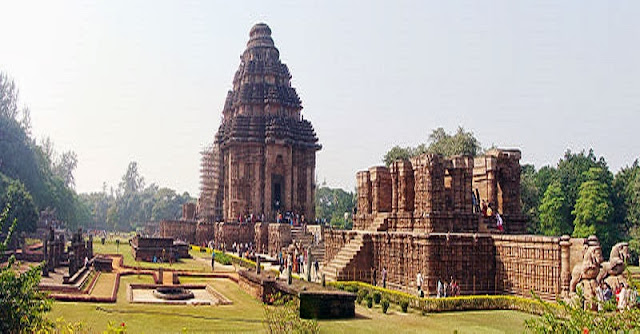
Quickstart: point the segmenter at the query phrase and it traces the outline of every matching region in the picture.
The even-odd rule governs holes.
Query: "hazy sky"
[[[440,126],[453,132],[459,124],[474,132],[484,146],[520,147],[525,162],[537,165],[555,164],[567,148],[577,151],[591,147],[608,161],[614,172],[640,155],[640,58],[640,1],[375,1],[296,1],[275,3],[270,1],[109,1],[98,2],[33,1],[0,1],[0,69],[14,78],[20,89],[22,103],[30,106],[34,134],[39,138],[50,135],[58,151],[73,150],[79,155],[75,186],[79,192],[100,191],[103,182],[115,187],[130,161],[137,161],[148,183],[152,182],[198,195],[200,150],[212,140],[220,121],[223,104],[253,24],[264,21],[272,28],[274,41],[293,76],[292,82],[303,102],[303,116],[313,124],[323,147],[317,156],[318,181],[353,190],[356,171],[380,163],[382,155],[393,145],[414,145],[426,141],[431,130]]]

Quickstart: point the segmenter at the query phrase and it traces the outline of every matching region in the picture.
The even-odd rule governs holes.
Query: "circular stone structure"
[[[186,300],[194,298],[194,293],[191,291],[181,287],[164,286],[162,287],[158,287],[153,291],[153,295],[157,298],[167,300]]]

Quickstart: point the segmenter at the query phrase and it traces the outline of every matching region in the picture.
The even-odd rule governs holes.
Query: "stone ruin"
[[[215,136],[213,145],[203,152],[201,175],[202,190],[198,205],[198,217],[205,221],[238,221],[240,217],[249,215],[264,216],[273,222],[278,212],[290,211],[303,215],[310,221],[315,218],[315,165],[316,153],[321,147],[311,124],[301,116],[302,105],[296,90],[291,85],[291,75],[287,66],[280,61],[279,51],[274,45],[270,28],[263,22],[252,27],[246,50],[242,53],[240,65],[233,79],[233,88],[228,92],[222,114],[222,122]]]
[[[605,261],[603,256],[601,246],[596,236],[590,236],[584,245],[582,255],[582,260],[574,265],[571,274],[571,279],[569,289],[570,293],[569,297],[573,299],[579,286],[582,288],[585,301],[584,305],[585,309],[597,310],[597,304],[592,302],[596,297],[596,290],[599,285],[603,283],[607,284],[614,290],[622,284],[628,284],[627,279],[624,273],[626,264],[630,256],[628,242],[621,242],[613,246],[610,253],[609,261]]]
[[[578,238],[524,235],[526,218],[520,211],[520,150],[494,149],[479,157],[456,156],[449,158],[426,153],[407,161],[394,161],[390,167],[374,167],[357,173],[357,210],[354,216],[354,227],[352,231],[334,230],[324,231],[325,258],[324,273],[329,280],[358,280],[382,285],[382,269],[387,269],[387,287],[414,293],[417,289],[415,279],[419,272],[424,278],[423,292],[435,295],[437,281],[457,280],[462,294],[510,294],[529,297],[532,290],[544,299],[551,300],[568,295],[570,290],[571,268],[583,258],[581,251],[587,240]],[[496,230],[496,219],[492,217],[485,218],[473,208],[472,192],[488,203],[503,217],[504,231]]]
[[[178,221],[163,220],[159,226],[159,236],[166,238],[172,238],[199,245],[206,245],[215,240],[216,247],[230,249],[233,243],[253,244],[259,252],[274,254],[292,243],[292,228],[284,224],[268,224],[275,221],[278,213],[291,212],[305,217],[305,221],[313,221],[315,216],[315,166],[316,152],[322,148],[310,122],[301,116],[302,104],[296,90],[291,85],[291,75],[287,66],[280,61],[280,54],[273,41],[270,28],[266,24],[260,23],[252,27],[246,50],[242,53],[240,65],[234,76],[232,89],[228,93],[222,113],[223,118],[212,145],[203,150],[201,169],[201,195],[196,206],[194,219],[189,215]],[[298,231],[294,233],[307,241],[311,235],[305,231]]]
[[[82,229],[78,229],[73,235],[68,246],[63,233],[56,236],[53,227],[50,227],[49,234],[44,238],[42,255],[45,263],[42,269],[42,275],[46,277],[57,268],[63,266],[67,266],[68,271],[63,278],[65,283],[73,282],[78,273],[85,267],[85,258],[89,263],[93,258],[93,236],[89,235],[88,241],[83,239]]]
[[[172,238],[143,237],[137,235],[129,241],[132,249],[133,258],[137,261],[143,261],[152,262],[154,258],[158,261],[169,262],[175,261],[181,258],[189,258],[189,246],[186,242],[176,241]]]

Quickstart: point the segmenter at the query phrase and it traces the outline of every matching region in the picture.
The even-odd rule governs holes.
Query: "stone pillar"
[[[46,237],[43,241],[43,261],[44,261],[42,269],[42,276],[44,277],[48,277],[49,273],[49,267],[48,269],[49,264],[48,255],[48,241]]]
[[[371,184],[369,171],[361,171],[356,174],[357,181],[356,179],[358,198],[358,214],[370,214],[372,210],[371,195]]]
[[[369,171],[371,180],[372,198],[372,213],[383,212],[390,212],[392,199],[391,198],[391,177],[388,168],[380,166],[370,168]]]
[[[392,199],[391,208],[392,213],[398,212],[399,208],[399,197],[401,197],[400,193],[399,180],[399,170],[398,165],[399,161],[394,161],[391,166],[390,176],[391,176]]]
[[[569,235],[563,235],[560,240],[561,254],[561,276],[560,295],[564,297],[568,296],[570,291],[571,272],[570,263],[570,250],[571,244]]]

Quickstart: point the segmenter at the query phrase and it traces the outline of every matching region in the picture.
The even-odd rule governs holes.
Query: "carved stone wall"
[[[255,239],[255,227],[253,223],[220,222],[214,224],[214,237],[216,248],[220,248],[223,244],[226,250],[231,250],[233,243],[254,243]]]
[[[524,235],[498,235],[463,233],[447,233],[381,232],[326,230],[324,234],[325,250],[325,261],[330,262],[343,247],[358,234],[362,235],[364,244],[357,260],[350,262],[345,271],[345,277],[370,282],[373,267],[377,272],[377,284],[381,286],[381,272],[386,266],[388,287],[413,293],[417,292],[415,280],[419,271],[424,277],[423,291],[434,295],[438,278],[449,281],[452,277],[458,282],[462,294],[507,294],[529,297],[532,290],[544,299],[553,300],[568,293],[571,268],[570,263],[579,263],[583,256],[572,250],[584,244],[584,239],[577,239]]]
[[[291,229],[291,225],[287,224],[275,224],[269,224],[268,229],[269,240],[268,241],[268,253],[272,256],[276,256],[280,250],[292,243]]]

